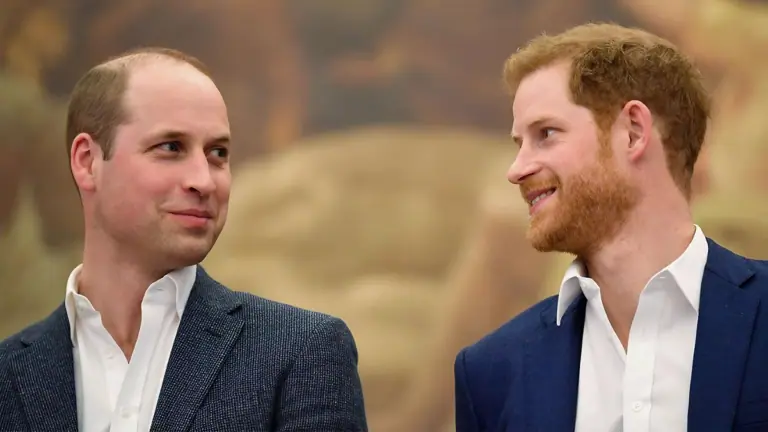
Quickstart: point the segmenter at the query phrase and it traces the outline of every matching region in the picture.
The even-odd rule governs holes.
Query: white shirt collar
[[[179,319],[182,316],[195,281],[197,272],[197,266],[193,265],[179,269],[169,273],[149,286],[147,292],[162,286],[169,287],[175,291],[175,306]],[[80,294],[77,285],[77,278],[82,268],[82,263],[71,272],[68,278],[65,295],[65,308],[67,313],[70,326],[70,333],[73,344],[76,344],[76,326],[75,326],[78,310],[78,302],[85,305],[85,310],[94,309],[88,299]]]
[[[695,224],[695,231],[692,241],[682,255],[655,275],[654,278],[662,273],[670,273],[687,300],[698,314],[702,279],[708,255],[708,244],[705,236],[699,226]],[[568,308],[583,290],[582,285],[582,280],[587,278],[585,267],[580,260],[576,258],[568,268],[562,281],[558,298],[557,313],[557,325],[559,326],[562,318]]]

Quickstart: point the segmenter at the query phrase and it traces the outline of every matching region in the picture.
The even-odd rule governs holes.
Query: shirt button
[[[641,410],[643,407],[643,406],[642,402],[638,401],[637,401],[633,403],[632,407],[633,411],[637,412]]]

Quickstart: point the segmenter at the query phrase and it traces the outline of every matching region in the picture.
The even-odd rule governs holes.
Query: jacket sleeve
[[[316,326],[286,378],[279,400],[279,408],[276,420],[276,431],[281,432],[311,431],[316,432],[367,432],[367,426],[361,382],[358,371],[358,355],[355,341],[348,327],[341,319],[328,317]]]
[[[454,365],[455,391],[455,410],[456,432],[480,432],[481,430],[473,404],[467,378],[465,352],[463,349],[457,356]]]

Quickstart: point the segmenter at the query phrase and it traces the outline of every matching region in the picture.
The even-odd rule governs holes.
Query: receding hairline
[[[67,111],[66,145],[69,154],[73,141],[77,135],[84,132],[92,135],[109,157],[116,127],[127,120],[128,114],[124,105],[126,93],[133,74],[139,68],[159,63],[172,64],[191,67],[212,81],[214,81],[205,64],[193,56],[172,48],[156,47],[139,47],[110,58],[94,66],[77,81],[69,100]]]
[[[93,69],[104,69],[131,73],[138,67],[150,65],[156,63],[172,63],[181,65],[185,64],[191,66],[211,79],[211,75],[207,68],[201,61],[194,57],[172,49],[149,47],[135,49],[110,58],[94,67]]]

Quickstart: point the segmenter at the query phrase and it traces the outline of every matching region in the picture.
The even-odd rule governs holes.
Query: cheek
[[[216,190],[215,194],[218,201],[221,205],[225,205],[228,203],[231,191],[231,174],[228,172],[223,172],[213,178],[216,184]]]
[[[114,185],[115,187],[104,188],[99,192],[97,202],[96,200],[97,211],[103,219],[103,223],[118,231],[132,231],[135,227],[145,225],[148,212],[146,198],[142,196],[141,192],[131,185],[131,187],[121,187]]]
[[[553,170],[556,178],[561,182],[566,182],[570,179],[577,177],[583,173],[596,163],[596,159],[585,154],[569,153],[553,163]]]
[[[105,176],[101,195],[106,197],[106,199],[114,203],[113,205],[125,214],[136,215],[147,212],[147,208],[161,202],[172,193],[173,183],[156,173],[138,172],[127,172],[114,175]]]
[[[126,190],[125,193],[130,194],[131,198],[139,202],[151,203],[162,202],[172,196],[179,183],[170,176],[157,173],[146,173],[135,178],[130,184],[130,190]]]
[[[146,213],[148,205],[152,205],[155,200],[154,192],[149,188],[145,187],[141,182],[135,182],[126,187],[116,187],[109,191],[107,200],[113,203],[113,207],[127,217]]]

